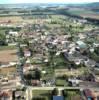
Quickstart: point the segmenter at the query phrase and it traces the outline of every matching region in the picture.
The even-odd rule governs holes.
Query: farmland
[[[16,66],[12,66],[10,67],[0,68],[0,74],[6,76],[10,75],[9,74],[17,72],[16,71]]]
[[[2,50],[4,51],[0,51],[0,62],[2,63],[6,63],[14,61],[18,61],[17,60],[16,50]]]
[[[72,8],[74,9],[71,8],[67,11],[71,14],[78,15],[85,18],[90,18],[99,19],[99,14],[91,10],[89,10],[78,8]]]

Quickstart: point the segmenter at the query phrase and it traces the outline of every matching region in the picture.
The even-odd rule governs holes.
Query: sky
[[[0,0],[0,4],[4,4],[17,3],[82,3],[95,2],[99,2],[99,0]]]

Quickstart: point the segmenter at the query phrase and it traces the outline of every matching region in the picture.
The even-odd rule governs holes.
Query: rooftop
[[[62,96],[53,96],[53,100],[64,100],[64,97]]]

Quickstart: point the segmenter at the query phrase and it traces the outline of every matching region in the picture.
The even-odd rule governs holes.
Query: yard
[[[68,86],[68,82],[64,79],[56,79],[56,86]]]
[[[51,90],[33,90],[32,94],[33,92],[33,99],[31,100],[50,100],[51,96],[50,93],[51,95]],[[36,99],[37,98],[39,99]]]
[[[64,94],[65,100],[81,100],[80,91],[78,90],[64,90]]]
[[[55,76],[60,76],[64,75],[71,76],[76,76],[83,75],[85,71],[86,73],[87,69],[88,68],[82,67],[81,68],[69,70],[70,69],[55,69]]]

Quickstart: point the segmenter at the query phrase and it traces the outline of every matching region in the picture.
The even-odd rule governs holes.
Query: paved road
[[[86,81],[80,83],[80,87],[85,88],[97,88],[99,91],[99,82],[86,82],[88,81],[84,82]]]

